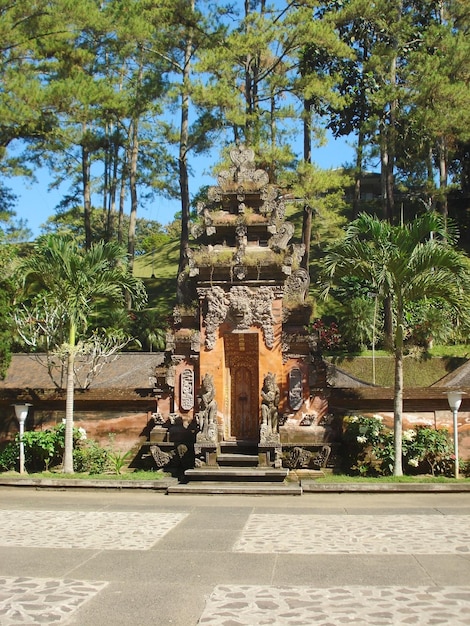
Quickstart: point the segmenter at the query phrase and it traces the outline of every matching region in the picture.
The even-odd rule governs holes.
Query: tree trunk
[[[63,463],[63,473],[74,473],[73,462],[73,438],[74,406],[74,368],[75,352],[76,330],[74,322],[71,322],[69,332],[69,351],[67,361],[66,403],[65,418],[65,437]]]
[[[92,241],[91,212],[91,197],[90,154],[88,149],[85,144],[87,140],[85,136],[86,131],[86,127],[84,124],[82,134],[83,140],[82,147],[82,187],[83,193],[84,215],[85,241],[85,246],[88,251],[90,249]]]
[[[302,234],[302,242],[305,247],[305,252],[300,265],[309,272],[310,249],[312,221],[312,208],[308,203],[304,202],[303,209]],[[311,164],[311,111],[312,101],[304,98],[303,134],[303,157],[305,162]]]
[[[355,178],[354,190],[353,205],[353,214],[352,216],[353,220],[357,218],[360,210],[361,192],[363,161],[363,157],[365,136],[361,126],[358,133],[358,138],[356,150],[356,163],[354,176]]]
[[[129,271],[132,272],[135,252],[135,235],[137,216],[137,207],[138,203],[137,188],[137,167],[139,146],[138,133],[138,123],[137,119],[133,119],[131,133],[131,150],[129,166],[129,182],[131,202],[129,224],[128,237]]]
[[[127,150],[124,157],[124,162],[122,168],[120,184],[119,206],[118,225],[118,231],[117,238],[119,244],[122,244],[124,240],[124,217],[126,194],[126,182],[128,173],[127,160]]]
[[[189,138],[189,85],[193,42],[191,33],[189,33],[185,48],[185,53],[182,82],[181,124],[180,129],[179,158],[179,179],[181,198],[181,226],[180,251],[178,271],[178,275],[182,274],[188,262],[189,238],[190,204],[188,167],[187,159]],[[194,12],[194,0],[190,4]]]
[[[440,198],[439,205],[440,211],[445,220],[447,220],[448,214],[447,188],[448,180],[447,153],[447,149],[445,137],[441,136],[438,140],[439,175],[439,184]]]
[[[394,476],[403,476],[402,459],[402,426],[403,404],[403,315],[399,305],[397,320],[397,327],[395,337],[395,375],[394,398],[394,465],[393,472]]]

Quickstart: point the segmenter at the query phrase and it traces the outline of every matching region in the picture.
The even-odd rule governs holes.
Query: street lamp
[[[14,404],[15,412],[17,418],[19,423],[20,446],[19,467],[20,474],[23,474],[25,471],[24,464],[25,466],[24,445],[23,439],[25,419],[27,418],[29,407],[32,406],[30,403],[24,403],[22,404]]]
[[[462,397],[465,393],[457,390],[451,390],[447,392],[447,396],[448,402],[453,414],[453,433],[454,445],[455,465],[454,474],[455,478],[459,478],[459,470],[458,447],[458,433],[457,414],[462,402]]]

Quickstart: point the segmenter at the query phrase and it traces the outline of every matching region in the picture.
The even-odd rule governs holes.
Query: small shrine
[[[316,339],[306,331],[312,309],[307,303],[309,274],[302,266],[304,245],[293,242],[294,225],[286,219],[285,203],[279,189],[269,181],[268,172],[256,168],[254,151],[241,145],[230,150],[232,166],[218,175],[218,185],[209,188],[207,201],[198,205],[198,219],[191,229],[195,244],[189,252],[189,265],[178,280],[179,302],[174,311],[174,324],[167,341],[167,353],[171,362],[166,379],[172,391],[170,414],[172,428],[177,423],[187,445],[194,446],[194,465],[216,465],[222,448],[244,446],[257,451],[259,465],[266,467],[313,467],[324,461],[330,439],[325,366],[316,349]],[[155,428],[162,430],[166,419],[159,411],[160,422]]]

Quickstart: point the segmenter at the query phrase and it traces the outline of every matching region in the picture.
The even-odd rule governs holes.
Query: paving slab
[[[360,587],[337,587],[330,589],[319,589],[315,587],[289,587],[283,588],[251,586],[218,586],[211,595],[199,623],[202,626],[223,626],[234,625],[249,626],[266,623],[282,626],[316,624],[328,625],[335,624],[353,624],[359,626],[379,626],[383,624],[412,624],[427,625],[431,624],[454,625],[470,624],[470,591],[468,587],[413,587],[405,586],[364,588]],[[263,621],[267,611],[271,616],[269,622]]]
[[[63,626],[129,626],[135,624],[165,626],[256,626],[264,624],[307,626],[423,624],[470,624],[470,495],[463,493],[310,494],[299,499],[288,496],[207,496],[182,495],[174,499],[161,493],[137,491],[56,491],[28,489],[0,489],[0,626],[19,624],[56,624]],[[44,606],[43,617],[37,607]]]

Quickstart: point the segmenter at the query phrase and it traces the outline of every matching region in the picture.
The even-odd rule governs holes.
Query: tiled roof
[[[153,383],[148,379],[155,375],[155,370],[163,363],[164,353],[121,353],[110,362],[105,364],[99,373],[91,382],[90,389],[109,388],[151,388]],[[19,389],[23,388],[36,389],[47,389],[56,387],[48,373],[44,354],[14,354],[5,379],[0,381],[0,389]],[[60,387],[65,388],[65,371],[62,375],[57,367],[54,372],[54,379]],[[84,376],[79,376],[79,380],[83,381]]]

